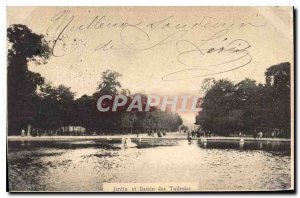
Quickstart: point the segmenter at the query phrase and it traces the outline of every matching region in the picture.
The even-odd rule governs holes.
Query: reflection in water
[[[214,149],[230,149],[251,150],[262,150],[274,153],[275,154],[281,154],[290,155],[291,148],[290,147],[290,142],[283,142],[275,141],[271,142],[255,141],[250,142],[244,141],[238,141],[218,140],[211,140],[207,142],[199,141],[199,145],[201,148]]]
[[[207,141],[199,144],[194,140],[190,146],[187,141],[182,141],[176,146],[140,148],[116,149],[91,141],[76,141],[72,142],[8,142],[9,184],[11,191],[102,191],[102,183],[109,182],[122,183],[137,182],[141,183],[170,182],[198,182],[199,190],[265,190],[288,189],[291,184],[291,160],[289,150],[291,145],[275,143],[245,142],[241,149],[239,142]]]

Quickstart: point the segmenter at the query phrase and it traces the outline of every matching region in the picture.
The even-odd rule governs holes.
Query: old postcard
[[[294,82],[293,7],[7,7],[7,183],[9,192],[148,192],[287,191],[294,191]]]

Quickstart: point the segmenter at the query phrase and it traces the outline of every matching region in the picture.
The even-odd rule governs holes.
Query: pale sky
[[[97,86],[102,72],[109,69],[122,73],[121,83],[124,88],[129,88],[133,93],[142,91],[148,94],[169,95],[196,95],[200,94],[201,81],[206,77],[227,78],[235,82],[239,82],[247,77],[254,79],[258,82],[264,82],[264,73],[267,67],[276,64],[289,61],[293,64],[293,13],[291,7],[185,7],[178,8],[170,7],[152,7],[145,8],[119,7],[7,7],[7,26],[17,23],[27,25],[33,32],[46,35],[46,39],[53,40],[59,37],[54,50],[54,54],[45,65],[30,65],[30,70],[38,72],[54,85],[64,84],[72,89],[79,97],[84,94],[92,95]],[[194,113],[189,112],[182,115],[186,123],[194,123]],[[222,52],[218,51],[221,47]]]

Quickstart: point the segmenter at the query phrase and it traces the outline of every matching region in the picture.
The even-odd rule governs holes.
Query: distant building
[[[86,132],[86,128],[85,128],[81,126],[74,126],[68,125],[70,126],[64,126],[60,128],[61,135],[62,134],[75,134],[79,135],[80,134],[84,134]]]

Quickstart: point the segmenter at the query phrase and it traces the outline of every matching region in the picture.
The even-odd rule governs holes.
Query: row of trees
[[[55,87],[45,81],[45,79],[38,73],[31,72],[28,68],[28,63],[31,61],[40,64],[46,63],[51,54],[51,50],[43,35],[39,35],[32,32],[27,26],[18,24],[19,25],[11,25],[7,30],[7,35],[10,46],[8,53],[8,135],[19,134],[22,129],[27,129],[29,125],[35,130],[52,132],[57,131],[63,126],[81,126],[85,127],[87,133],[104,133],[145,132],[150,130],[154,130],[176,131],[182,123],[182,119],[178,114],[162,111],[154,107],[148,112],[139,112],[135,111],[129,112],[124,111],[100,113],[96,108],[97,100],[101,95],[110,95],[114,96],[118,94],[126,95],[129,98],[133,98],[135,94],[131,94],[128,89],[123,89],[119,80],[121,74],[117,72],[109,70],[103,72],[100,77],[100,81],[95,93],[90,96],[84,95],[79,98],[75,99],[75,95],[70,88],[63,85]],[[143,99],[147,99],[146,95],[142,94]]]
[[[206,79],[203,82],[202,88],[205,92],[203,100],[200,105],[202,109],[196,117],[196,124],[200,125],[204,130],[213,132],[220,135],[228,135],[234,132],[242,132],[252,134],[256,131],[269,132],[277,131],[277,135],[284,137],[290,137],[291,121],[290,71],[290,63],[287,62],[269,67],[265,73],[266,82],[263,84],[257,84],[255,81],[248,78],[236,84],[226,79],[216,80],[212,78]]]
[[[128,100],[128,104],[124,105],[126,106],[130,103],[135,95],[140,95],[142,99],[142,106],[146,107],[147,95],[139,93],[131,94],[130,90],[121,88],[121,85],[117,78],[122,75],[114,71],[108,70],[102,73],[100,84],[96,92],[92,96],[84,95],[74,101],[74,112],[78,112],[72,120],[75,120],[77,125],[84,126],[90,132],[94,131],[109,132],[114,131],[131,132],[131,133],[135,132],[158,131],[158,130],[165,131],[177,131],[179,126],[182,124],[182,119],[178,114],[166,111],[162,111],[156,107],[152,107],[149,111],[132,111],[128,112],[124,110],[125,108],[116,109],[118,111],[99,112],[96,108],[98,98],[103,95],[108,95],[115,96],[119,94],[127,96]]]

